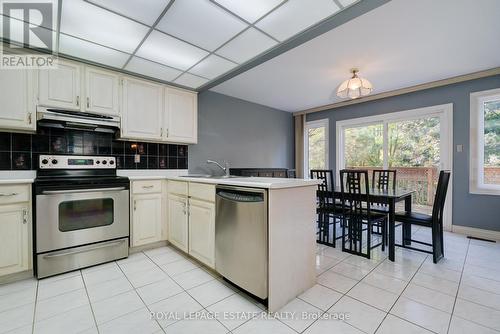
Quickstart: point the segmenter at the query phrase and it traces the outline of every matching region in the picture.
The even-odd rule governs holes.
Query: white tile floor
[[[468,239],[457,234],[445,233],[445,260],[433,265],[431,256],[397,248],[396,263],[389,262],[384,253],[374,250],[374,259],[370,260],[350,255],[329,247],[317,245],[317,262],[318,284],[285,306],[280,314],[267,318],[262,315],[263,306],[226,284],[222,280],[169,246],[134,254],[127,259],[38,281],[31,279],[0,286],[0,333],[231,333],[395,333],[500,333],[500,245]],[[177,317],[150,320],[150,311],[163,312],[176,312]],[[428,237],[429,230],[418,229],[412,232],[419,238]],[[235,313],[223,316],[225,312],[250,312],[237,318],[231,318]],[[196,320],[183,317],[189,312],[199,312]]]

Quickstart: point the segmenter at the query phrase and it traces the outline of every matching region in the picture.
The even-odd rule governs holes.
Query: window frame
[[[319,128],[321,127],[325,127],[325,169],[329,169],[329,118],[324,118],[326,119],[322,119],[311,121],[305,122],[304,131],[304,174],[305,172],[304,178],[310,178],[309,161],[309,138],[308,133],[309,129]]]
[[[470,150],[469,183],[469,193],[473,194],[492,195],[500,195],[500,185],[490,184],[485,184],[484,181],[484,103],[489,101],[500,100],[500,89],[492,89],[470,93]]]

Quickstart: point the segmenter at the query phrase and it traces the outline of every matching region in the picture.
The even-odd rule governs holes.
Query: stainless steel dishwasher
[[[261,299],[266,299],[268,295],[268,207],[267,190],[263,189],[220,185],[216,187],[216,212],[215,235],[215,261],[216,271],[231,282]]]

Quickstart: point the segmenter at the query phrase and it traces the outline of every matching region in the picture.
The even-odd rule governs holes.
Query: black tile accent
[[[10,170],[11,168],[11,152],[0,152],[0,170]]]
[[[15,170],[29,170],[32,168],[31,153],[32,152],[12,152],[12,169]]]
[[[11,133],[0,133],[0,151],[11,151]]]
[[[47,128],[39,128],[37,134],[24,134],[4,132],[0,132],[0,170],[23,170],[36,169],[38,165],[38,158],[40,154],[97,155],[114,155],[117,160],[117,169],[167,169],[187,168],[187,158],[188,146],[171,144],[121,141],[113,138],[113,134],[88,132],[88,131]],[[138,153],[141,161],[135,164],[134,157]]]
[[[12,151],[32,152],[31,141],[31,135],[29,134],[25,134],[13,133],[12,136]]]
[[[148,154],[147,161],[147,168],[150,169],[158,169],[159,167],[159,157],[157,156],[149,156]]]

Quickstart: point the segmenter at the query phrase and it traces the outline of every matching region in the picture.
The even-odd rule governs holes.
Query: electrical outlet
[[[134,157],[134,162],[136,163],[140,163],[140,156],[139,154],[135,154]]]
[[[456,147],[456,151],[459,152],[463,152],[463,145],[457,145]]]

